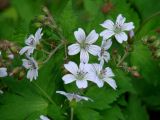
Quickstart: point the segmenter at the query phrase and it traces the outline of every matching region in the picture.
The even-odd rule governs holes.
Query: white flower
[[[78,102],[82,100],[89,101],[87,100],[91,100],[91,101],[93,100],[87,97],[83,96],[82,96],[72,93],[67,93],[63,91],[56,91],[56,93],[58,93],[62,95],[66,96],[69,101],[76,100],[76,102]]]
[[[65,69],[67,69],[71,74],[64,75],[62,79],[63,79],[64,83],[66,84],[76,81],[76,84],[78,88],[85,88],[89,85],[88,84],[87,80],[89,80],[88,71],[87,73],[88,66],[87,68],[88,64],[80,63],[79,68],[78,67],[76,63],[70,61],[69,63],[64,65]]]
[[[92,77],[92,81],[96,83],[98,86],[99,87],[103,87],[104,83],[105,82],[106,82],[114,89],[118,88],[117,87],[116,83],[114,79],[111,78],[115,76],[114,75],[111,69],[112,68],[106,67],[104,70],[100,64],[91,64],[90,67],[90,76]]]
[[[40,120],[51,120],[49,118],[43,115],[40,115]]]
[[[98,55],[99,58],[97,59],[99,60],[101,65],[103,66],[105,60],[107,63],[110,59],[110,55],[108,51],[107,50],[111,47],[112,43],[111,39],[107,40],[108,41],[104,40],[102,41],[101,50]]]
[[[0,77],[6,77],[8,75],[7,70],[8,69],[3,67],[1,68],[0,69]]]
[[[38,65],[36,61],[35,62],[34,58],[27,56],[28,59],[24,59],[22,60],[23,62],[23,66],[27,69],[28,69],[27,76],[28,80],[29,78],[31,82],[34,78],[36,80],[38,76]]]
[[[124,32],[126,31],[130,31],[134,29],[134,27],[133,22],[125,23],[126,18],[124,17],[120,14],[118,16],[115,24],[110,20],[103,21],[105,22],[100,25],[105,28],[107,29],[103,31],[100,33],[100,37],[101,35],[105,41],[107,39],[114,35],[116,39],[119,43],[122,43],[123,41],[127,41],[128,37],[126,33]]]
[[[43,28],[39,28],[36,32],[34,37],[34,35],[30,35],[25,41],[25,44],[28,45],[24,47],[20,50],[19,54],[21,55],[25,53],[25,52],[29,55],[33,53],[35,51],[33,50],[37,48],[36,47],[39,43],[40,39],[41,39],[43,34],[41,33],[42,29]]]
[[[99,36],[96,32],[95,30],[92,30],[87,37],[86,37],[85,33],[83,29],[79,28],[78,31],[75,31],[74,34],[77,41],[77,43],[70,45],[68,48],[69,51],[68,52],[69,55],[75,55],[79,53],[80,51],[80,58],[81,62],[87,63],[89,60],[89,56],[88,52],[93,55],[96,56],[97,56],[98,52],[100,51],[100,47],[96,45],[91,45],[96,42]]]
[[[0,89],[0,94],[4,94],[5,93],[1,90]]]

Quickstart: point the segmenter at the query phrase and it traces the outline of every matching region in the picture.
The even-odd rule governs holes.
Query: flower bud
[[[136,78],[140,78],[140,74],[136,71],[133,71],[132,74],[132,76]]]
[[[34,25],[37,29],[38,28],[42,27],[42,23],[38,22],[34,23]]]
[[[152,45],[154,48],[158,48],[160,45],[160,40],[155,40],[152,44]]]
[[[23,79],[25,75],[25,71],[22,70],[19,75],[18,80],[22,80]]]
[[[160,49],[157,49],[155,53],[155,57],[158,58],[160,57]]]
[[[10,76],[13,76],[17,74],[21,69],[21,67],[18,67],[14,68],[10,74]]]
[[[10,49],[12,53],[17,54],[19,52],[17,47],[15,46],[11,46]]]
[[[44,15],[39,15],[37,18],[37,20],[41,22],[45,20],[46,18],[46,16]]]

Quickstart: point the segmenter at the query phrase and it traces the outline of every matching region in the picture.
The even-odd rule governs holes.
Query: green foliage
[[[70,109],[65,97],[56,94],[56,90],[64,90],[70,92],[79,93],[92,99],[94,101],[86,101],[80,102],[75,106],[74,113],[74,120],[149,120],[149,114],[148,110],[157,110],[159,113],[160,107],[160,93],[159,95],[160,87],[160,69],[159,60],[154,59],[152,53],[148,47],[142,42],[142,38],[154,34],[159,36],[159,33],[155,34],[156,29],[159,29],[159,15],[146,20],[150,16],[159,11],[160,3],[158,0],[148,0],[144,1],[138,0],[109,0],[112,5],[109,11],[105,12],[101,9],[108,4],[107,0],[46,0],[27,0],[23,1],[17,0],[11,0],[9,6],[0,11],[0,24],[1,28],[0,33],[0,40],[6,39],[15,43],[18,45],[24,45],[24,41],[29,34],[35,32],[36,27],[34,26],[37,16],[42,15],[41,9],[45,4],[51,12],[51,14],[60,28],[61,31],[68,43],[74,42],[74,31],[81,27],[88,33],[94,28],[99,34],[103,29],[99,24],[108,19],[115,20],[117,15],[121,13],[126,17],[126,21],[133,21],[135,25],[135,35],[133,43],[130,45],[133,47],[127,60],[125,59],[129,66],[136,66],[140,77],[137,78],[127,71],[116,66],[112,58],[107,66],[112,66],[115,76],[114,78],[117,84],[117,90],[113,90],[106,82],[104,88],[98,88],[95,84],[89,83],[89,87],[85,90],[78,90],[74,83],[65,85],[62,80],[62,76],[66,73],[62,65],[69,60],[64,60],[65,56],[64,50],[64,46],[55,53],[47,63],[40,65],[38,80],[31,82],[25,78],[21,80],[17,80],[16,77],[8,77],[0,80],[0,81],[4,86],[4,94],[0,95],[0,119],[5,120],[37,120],[40,115],[46,115],[52,120],[68,120],[70,117]],[[53,30],[46,25],[43,25],[43,43],[48,42],[53,45],[47,46],[47,50],[51,50],[60,44],[60,36]],[[124,47],[113,43],[112,49],[117,51],[122,54]],[[24,57],[17,57],[14,61],[13,65],[18,66],[22,64],[20,60]],[[37,58],[40,62],[47,58],[47,54],[41,57],[41,53],[37,52]],[[74,59],[79,62],[79,54]],[[101,38],[99,38],[98,43],[101,43]],[[91,57],[92,63],[95,59]],[[72,61],[72,57],[68,58]]]

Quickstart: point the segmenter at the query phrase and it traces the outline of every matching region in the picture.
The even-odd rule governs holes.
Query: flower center
[[[84,80],[85,75],[86,73],[82,71],[78,71],[76,77],[78,80]]]
[[[122,32],[121,26],[117,24],[116,24],[114,28],[114,32],[117,34],[121,32]]]
[[[101,79],[105,78],[104,77],[104,71],[102,69],[98,75],[98,78]]]
[[[86,49],[88,45],[87,42],[86,44],[84,39],[80,44],[80,46],[82,49]]]

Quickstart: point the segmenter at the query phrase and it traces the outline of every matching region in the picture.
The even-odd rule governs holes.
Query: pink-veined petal
[[[116,23],[117,24],[121,26],[123,25],[126,19],[126,18],[121,15],[123,14],[120,14],[117,16]]]
[[[64,75],[62,78],[62,79],[66,85],[67,84],[70,83],[76,80],[75,76],[74,76],[71,74],[66,74],[68,75]]]
[[[76,44],[73,44],[68,47],[68,54],[71,55],[75,55],[79,53],[80,51],[80,46],[77,42]]]
[[[105,83],[106,82],[115,90],[117,87],[115,80],[111,78],[104,79]]]
[[[88,84],[86,80],[77,80],[76,83],[77,87],[81,89],[83,88],[87,88]]]
[[[133,22],[128,22],[130,23],[124,23],[122,26],[122,30],[129,31],[135,28],[133,24]]]
[[[120,33],[115,35],[116,40],[120,43],[124,42],[122,41],[127,41],[128,37],[126,34],[127,33],[122,32]]]
[[[101,32],[100,35],[102,38],[103,36],[103,40],[106,40],[115,34],[114,31],[110,30],[105,30]]]
[[[108,20],[104,21],[101,25],[100,23],[101,26],[110,30],[113,30],[114,26],[114,24],[111,20]]]
[[[98,54],[101,50],[101,48],[99,46],[95,45],[89,45],[88,50],[89,53],[95,56],[99,55]]]
[[[89,59],[89,55],[87,51],[83,49],[80,51],[80,62],[87,63],[88,63]]]
[[[82,28],[78,28],[78,31],[75,31],[74,33],[76,40],[80,43],[86,39],[86,36],[84,30]]]
[[[97,34],[95,30],[92,30],[89,34],[86,39],[86,43],[91,44],[92,44],[97,41],[98,37],[99,37],[98,32]]]
[[[75,74],[77,73],[78,69],[78,67],[76,63],[71,61],[69,62],[67,63],[69,64],[64,64],[65,69],[69,71],[70,73]]]

